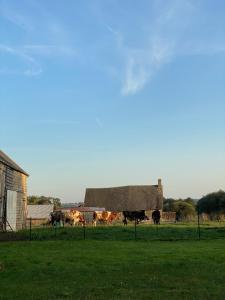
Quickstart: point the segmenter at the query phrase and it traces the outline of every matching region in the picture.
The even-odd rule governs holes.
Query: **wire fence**
[[[137,220],[130,222],[125,226],[117,222],[111,225],[103,224],[99,224],[95,227],[90,224],[85,223],[82,225],[72,226],[59,224],[55,224],[54,226],[44,224],[42,225],[34,225],[33,220],[30,218],[26,229],[15,232],[0,232],[0,241],[17,241],[22,240],[31,241],[38,240],[36,241],[53,240],[96,240],[103,241],[108,240],[117,241],[127,241],[131,240],[140,241],[152,241],[156,240],[165,241],[190,240],[225,239],[225,221],[202,221],[198,215],[196,219],[188,222],[167,222],[156,225],[151,223],[143,222],[137,225]]]

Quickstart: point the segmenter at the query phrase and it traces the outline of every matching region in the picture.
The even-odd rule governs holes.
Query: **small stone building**
[[[27,195],[27,180],[28,174],[3,152],[0,149],[0,230],[11,230],[16,231],[25,228],[26,224]]]
[[[152,210],[157,209],[161,210],[163,206],[163,188],[161,183],[161,179],[158,179],[158,185],[149,185],[127,186],[107,188],[87,188],[85,196],[85,206],[92,206],[103,207],[107,210],[120,212],[125,211],[136,211],[143,210],[148,211]]]

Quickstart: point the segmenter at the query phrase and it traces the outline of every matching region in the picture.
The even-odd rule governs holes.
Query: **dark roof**
[[[105,208],[101,207],[77,207],[76,210],[80,212],[90,212],[101,211],[105,211]]]
[[[155,208],[161,209],[163,204],[163,191],[160,180],[159,185],[142,185],[134,186],[136,185],[105,188],[87,188],[85,196],[85,206],[92,207],[103,207],[107,210],[114,211],[133,211],[142,210],[157,209]]]
[[[6,165],[14,170],[15,170],[26,175],[27,176],[29,176],[25,171],[10,158],[2,151],[0,149],[0,162],[1,162],[5,165]]]
[[[65,209],[70,208],[68,209],[72,208],[70,209],[74,208],[77,208],[78,206],[78,204],[76,203],[62,203],[61,206],[61,208]]]

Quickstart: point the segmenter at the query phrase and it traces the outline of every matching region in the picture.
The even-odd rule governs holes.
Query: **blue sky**
[[[164,185],[164,192],[166,197],[192,197],[197,198],[209,192],[225,188],[225,2],[221,0],[183,0],[120,1],[114,0],[68,1],[0,0],[0,148],[17,161],[30,175],[28,183],[29,194],[41,194],[60,197],[64,202],[82,201],[86,187],[100,187],[133,184],[157,184],[157,178],[161,177]]]

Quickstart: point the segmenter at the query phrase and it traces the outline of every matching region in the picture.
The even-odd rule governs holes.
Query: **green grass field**
[[[135,240],[135,236],[138,241],[147,241],[160,240],[165,241],[188,240],[198,240],[199,238],[198,228],[196,223],[181,223],[177,224],[163,224],[158,226],[141,224],[136,227],[136,236],[135,233],[134,223],[127,226],[116,225],[108,226],[100,226],[94,227],[88,225],[85,229],[85,237],[87,240],[118,241],[122,241]],[[31,232],[31,240],[80,240],[84,239],[84,229],[82,226],[58,228],[49,227],[45,227],[39,228],[33,228]],[[206,222],[200,226],[200,239],[218,239],[225,238],[225,222]],[[10,232],[8,233],[0,234],[0,240],[30,240],[30,234],[29,230],[26,230],[15,233]]]
[[[4,242],[0,243],[0,299],[224,299],[225,293],[225,239],[218,235],[218,228],[221,235],[223,227],[215,227],[215,224],[210,224],[210,229],[206,229],[206,239],[200,241],[196,240],[196,228],[192,225],[181,225],[174,227],[164,225],[157,229],[153,226],[140,226],[137,230],[137,241],[133,239],[133,227],[129,226],[126,228],[118,226],[91,228],[87,228],[87,240],[82,239],[82,228],[60,228],[55,234],[54,230],[47,229],[43,230],[38,229],[33,232],[44,240]],[[186,236],[189,231],[189,239],[177,240],[178,233]],[[165,239],[164,234],[168,234],[168,241],[159,241],[160,235]],[[155,232],[155,236],[146,236]],[[216,236],[213,238],[211,231]]]

